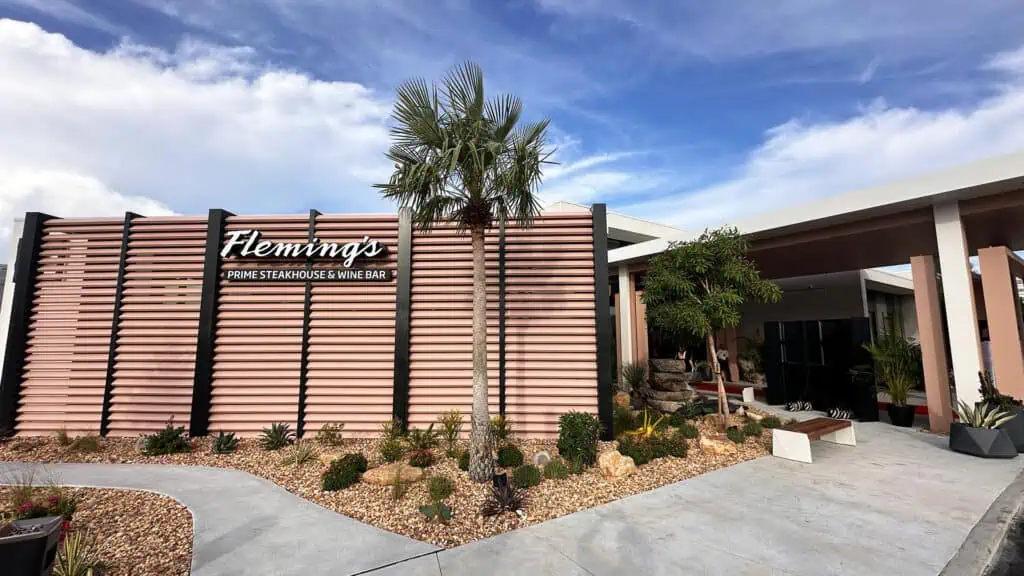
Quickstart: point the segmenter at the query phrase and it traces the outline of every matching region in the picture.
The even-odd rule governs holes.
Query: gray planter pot
[[[954,451],[984,458],[1013,458],[1017,456],[1018,451],[1004,430],[996,429],[973,428],[960,423],[956,422],[951,424],[949,440],[949,448]]]
[[[1016,408],[1015,417],[1009,421],[997,427],[1006,433],[1018,452],[1024,452],[1024,408]]]
[[[63,517],[53,516],[43,518],[14,521],[15,528],[26,529],[38,527],[38,531],[10,536],[0,538],[0,556],[3,560],[3,575],[8,576],[48,576],[52,573]]]

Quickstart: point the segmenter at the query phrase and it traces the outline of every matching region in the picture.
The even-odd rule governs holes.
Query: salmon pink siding
[[[409,254],[399,253],[400,219],[394,215],[314,215],[313,233],[319,242],[345,244],[371,238],[388,251],[353,265],[390,271],[387,281],[227,281],[229,271],[245,268],[304,269],[306,257],[270,258],[219,254],[229,233],[256,229],[263,240],[304,244],[310,240],[310,216],[227,216],[220,231],[220,217],[131,217],[126,237],[123,218],[95,219],[41,218],[41,238],[27,254],[39,254],[32,282],[14,282],[23,286],[24,360],[17,372],[14,423],[19,434],[49,434],[64,427],[70,433],[146,434],[169,422],[214,434],[224,431],[251,437],[276,421],[291,425],[312,436],[325,423],[341,423],[348,437],[376,436],[381,424],[407,407],[410,426],[427,427],[445,410],[460,409],[468,418],[472,397],[472,256],[469,238],[448,225],[413,232]],[[558,416],[569,410],[598,411],[594,231],[590,213],[542,215],[527,229],[508,227],[505,244],[505,412],[519,437],[550,437],[556,434]],[[493,228],[486,236],[489,403],[492,413],[499,413],[499,233]],[[399,261],[409,265],[409,325],[399,326]],[[409,361],[406,387],[404,364],[395,365],[407,352]],[[300,413],[300,387],[305,385],[305,400]],[[409,349],[400,344],[407,329]]]

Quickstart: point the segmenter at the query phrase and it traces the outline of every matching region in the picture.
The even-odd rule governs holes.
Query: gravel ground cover
[[[199,465],[239,469],[267,479],[297,495],[330,509],[378,527],[447,548],[452,547],[558,517],[682,480],[770,453],[770,430],[758,437],[747,438],[735,453],[721,455],[702,450],[696,440],[690,440],[687,458],[661,458],[639,467],[635,474],[616,480],[603,478],[597,466],[565,479],[547,480],[528,490],[524,516],[508,513],[490,518],[483,518],[479,512],[490,491],[490,485],[471,483],[467,473],[458,469],[456,460],[444,456],[443,449],[434,450],[438,462],[426,469],[427,479],[410,485],[407,493],[398,501],[392,499],[392,487],[360,483],[336,492],[321,491],[321,477],[327,466],[319,461],[320,454],[358,452],[364,453],[372,467],[382,463],[377,449],[381,441],[373,439],[346,439],[342,446],[321,447],[311,438],[301,442],[311,447],[316,457],[301,465],[283,464],[282,460],[294,447],[273,451],[262,450],[257,439],[241,439],[237,451],[229,454],[213,454],[211,437],[193,439],[193,452],[161,456],[146,456],[138,453],[135,438],[101,438],[98,452],[83,452],[60,446],[53,438],[15,439],[0,447],[0,461],[128,463]],[[449,523],[428,522],[418,507],[429,503],[427,478],[442,474],[447,475],[455,484],[454,494],[445,500],[455,515]],[[553,457],[558,455],[555,441],[518,440],[514,443],[523,451],[527,464],[538,450],[547,450]],[[697,421],[702,434],[713,435],[716,431],[710,423]],[[615,443],[601,442],[599,452],[615,449]]]
[[[189,574],[192,556],[193,536],[192,517],[188,510],[172,498],[144,491],[89,488],[62,488],[64,492],[80,499],[71,524],[73,530],[86,530],[96,541],[98,558],[107,566],[105,574],[109,576],[169,576]],[[12,488],[0,486],[0,511],[11,508]],[[40,499],[45,499],[48,488],[37,489]]]

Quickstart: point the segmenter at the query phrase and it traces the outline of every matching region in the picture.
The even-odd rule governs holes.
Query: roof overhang
[[[654,239],[685,234],[686,230],[649,221],[612,211],[607,211],[608,238],[631,243],[641,243]],[[566,201],[557,201],[544,208],[544,212],[572,212],[589,211],[591,207]]]

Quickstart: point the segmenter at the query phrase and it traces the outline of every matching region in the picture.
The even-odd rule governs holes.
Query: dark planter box
[[[1018,452],[1024,452],[1024,408],[1016,408],[1015,417],[1009,421],[999,426],[998,429],[1004,431],[1010,439]]]
[[[949,440],[949,448],[954,451],[984,458],[1013,458],[1017,456],[1017,450],[1008,436],[1003,430],[997,429],[973,428],[955,421],[951,426]]]
[[[63,517],[56,516],[25,520],[18,520],[13,523],[16,528],[42,527],[38,532],[16,535],[0,538],[0,556],[3,560],[2,564],[4,576],[48,576],[52,573]]]
[[[854,399],[852,403],[853,410],[859,421],[866,422],[873,422],[879,420],[877,389],[875,384],[873,375],[856,375],[851,378]]]
[[[890,403],[887,408],[887,412],[891,423],[896,426],[905,427],[910,427],[913,425],[915,413],[915,407],[911,405],[901,406],[897,406]]]

